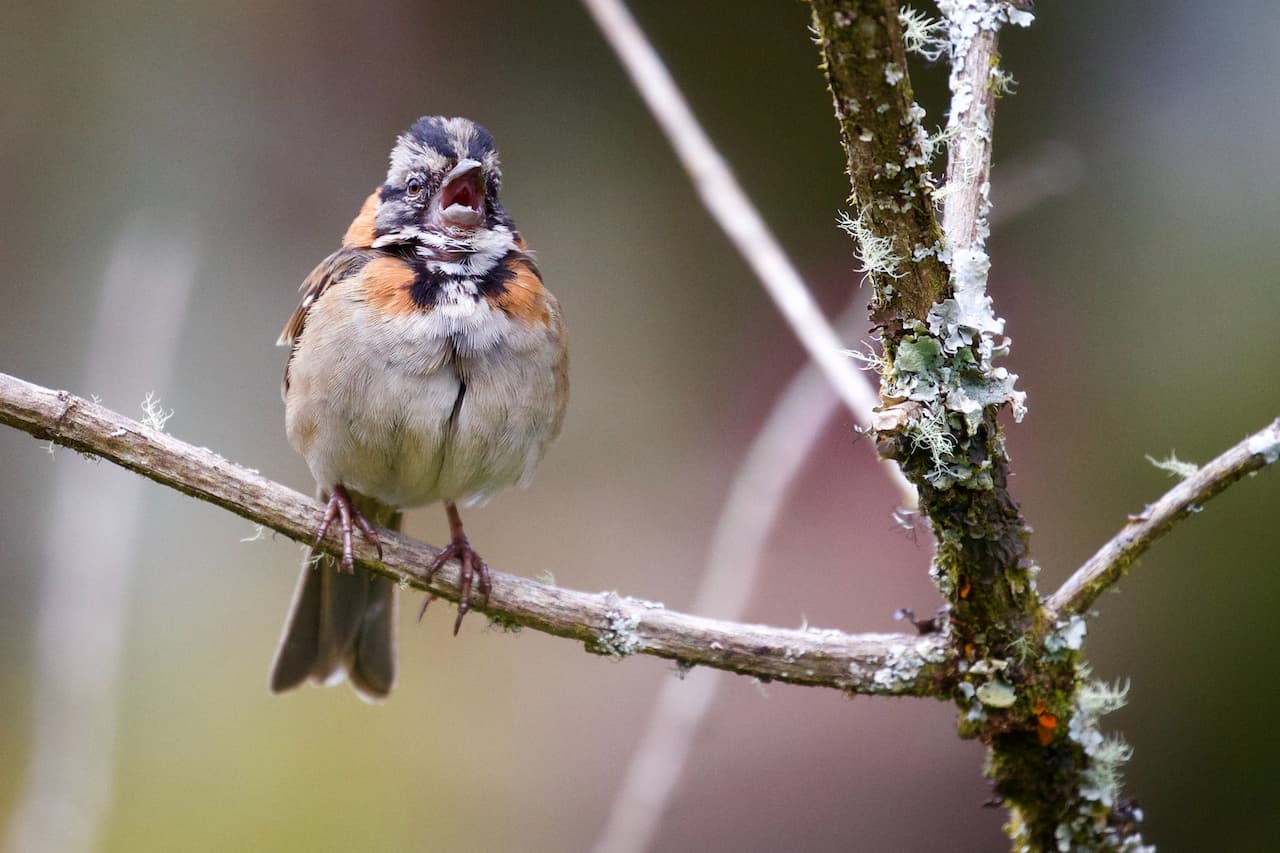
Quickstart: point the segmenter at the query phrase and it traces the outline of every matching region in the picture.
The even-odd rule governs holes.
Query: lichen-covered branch
[[[1193,473],[1141,512],[1130,517],[1128,524],[1087,561],[1047,600],[1045,605],[1051,619],[1058,620],[1085,613],[1101,594],[1118,581],[1139,556],[1179,521],[1199,511],[1206,502],[1240,479],[1280,460],[1280,418],[1265,428],[1237,444]]]
[[[1036,592],[1037,567],[1030,557],[1027,526],[1008,490],[1008,459],[997,417],[1006,408],[1019,420],[1026,409],[1014,375],[993,363],[1010,348],[986,291],[989,173],[994,105],[1003,77],[998,73],[997,34],[1004,23],[1030,24],[1031,14],[1002,0],[938,0],[943,21],[932,21],[883,0],[814,0],[814,27],[847,153],[857,215],[849,224],[875,285],[871,315],[880,325],[883,353],[869,358],[880,371],[882,404],[876,426],[880,453],[897,461],[920,490],[920,506],[939,542],[931,573],[947,603],[942,618],[961,676],[951,697],[961,709],[960,733],[988,744],[987,771],[1011,816],[1007,828],[1016,850],[1133,850],[1141,846],[1136,813],[1118,795],[1118,770],[1127,748],[1101,737],[1096,720],[1121,702],[1123,692],[1087,685],[1079,651],[1086,627],[1080,619],[1051,622]],[[911,106],[907,121],[897,117],[910,98],[904,26],[917,53],[950,59],[951,106],[946,135],[949,152],[946,183],[934,193],[917,108]],[[881,192],[889,172],[900,179],[901,152],[925,153],[908,185],[895,188],[907,201],[890,204]],[[927,242],[939,229],[933,202],[944,200],[940,242]],[[902,231],[920,243],[905,254]]]
[[[924,111],[914,102],[896,0],[813,0],[814,33],[821,55],[821,66],[832,94],[852,188],[849,201],[855,212],[843,223],[857,242],[864,270],[873,289],[872,318],[883,322],[895,317],[921,318],[949,292],[948,270],[941,260],[942,234],[933,212],[929,166],[934,152],[934,141],[922,126]]]
[[[948,656],[939,638],[883,634],[846,634],[837,630],[785,629],[708,619],[667,610],[660,604],[609,593],[590,594],[541,584],[521,577],[494,572],[493,592],[487,604],[473,599],[472,609],[484,612],[499,626],[529,628],[583,642],[589,651],[618,657],[642,653],[674,660],[683,666],[707,666],[767,680],[834,688],[853,693],[885,695],[939,695],[950,678]],[[312,499],[216,455],[65,391],[55,391],[0,373],[0,422],[88,455],[100,457],[196,498],[214,504],[301,542],[310,541],[324,509]],[[363,567],[456,602],[458,595],[458,572],[451,562],[428,583],[425,570],[439,550],[391,531],[381,531],[385,560],[378,562],[371,546],[361,540],[356,558]],[[341,541],[335,533],[322,544],[328,551],[340,552]]]
[[[859,237],[865,257],[867,243],[881,239],[901,248],[904,238],[924,247],[899,258],[899,265],[882,273],[871,313],[882,325],[882,406],[876,427],[880,452],[898,461],[921,492],[921,505],[940,543],[932,572],[947,600],[953,642],[973,658],[1003,658],[1036,627],[1039,605],[1034,586],[1035,567],[1028,557],[1026,525],[1007,489],[1008,466],[996,415],[1008,403],[1021,410],[1021,396],[1011,390],[1014,377],[990,362],[1005,350],[993,337],[1001,330],[985,293],[986,267],[953,264],[953,250],[936,242],[939,233],[927,170],[930,150],[923,144],[919,110],[913,106],[897,2],[882,0],[814,0],[814,27],[847,152],[855,203],[866,212]],[[986,192],[973,190],[975,181],[985,185],[991,123],[986,74],[992,60],[969,60],[968,50],[994,51],[994,30],[1002,18],[995,16],[974,35],[969,21],[950,21],[946,46],[958,72],[951,75],[954,100],[951,124],[957,134],[982,131],[985,143],[951,140],[970,154],[952,157],[947,189],[952,221],[986,223]],[[947,238],[968,241],[966,251],[981,252],[981,229]],[[966,220],[955,207],[963,202],[979,207]]]

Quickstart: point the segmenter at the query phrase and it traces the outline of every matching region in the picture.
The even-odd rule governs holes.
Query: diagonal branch
[[[1131,517],[1129,523],[1076,571],[1046,602],[1046,608],[1051,618],[1058,619],[1085,613],[1101,594],[1118,581],[1139,556],[1178,522],[1199,511],[1203,504],[1234,483],[1280,459],[1280,418],[1265,428],[1239,443],[1200,468],[1139,514]]]
[[[846,348],[824,316],[801,277],[693,113],[670,74],[622,0],[583,0],[679,158],[709,213],[745,259],[808,354],[862,427],[870,427],[873,408],[880,403],[876,389],[844,353]],[[885,462],[884,469],[902,495],[903,506],[914,510],[917,500],[914,489],[897,467]]]
[[[804,365],[780,394],[737,471],[713,533],[712,544],[694,602],[695,611],[729,619],[740,619],[763,565],[762,549],[785,505],[785,499],[824,426],[837,411],[840,403],[812,360]],[[694,743],[724,679],[718,676],[664,683],[632,757],[605,824],[592,848],[595,853],[622,853],[648,850],[674,794]],[[1060,146],[1047,146],[1014,162],[1014,168],[1002,172],[1014,201],[992,211],[991,222],[1018,214],[1073,186],[1078,168],[1070,151]],[[862,300],[855,297],[835,321],[837,332],[853,335],[866,319]]]
[[[938,638],[885,634],[846,634],[837,630],[787,629],[714,620],[666,610],[661,604],[605,593],[592,594],[548,586],[521,577],[494,572],[494,590],[487,604],[476,599],[471,605],[503,627],[522,626],[583,642],[590,652],[620,657],[641,653],[677,661],[681,666],[708,666],[762,679],[881,695],[936,695],[951,677],[944,649]],[[0,421],[30,434],[112,462],[196,498],[210,502],[301,542],[310,541],[323,509],[310,498],[241,467],[204,448],[195,447],[68,392],[52,390],[0,373]],[[357,558],[363,567],[453,601],[458,599],[458,572],[451,562],[428,583],[425,570],[440,550],[397,533],[381,532],[385,561],[375,560],[372,547],[361,541]],[[340,552],[340,537],[332,535],[321,544],[329,552]]]

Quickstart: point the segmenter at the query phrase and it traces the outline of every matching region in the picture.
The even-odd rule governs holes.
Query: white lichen
[[[906,50],[917,54],[931,62],[936,61],[948,52],[949,46],[945,24],[940,20],[931,18],[922,12],[909,7],[902,7],[899,12],[899,21]]]
[[[617,658],[627,657],[642,651],[645,646],[638,633],[639,619],[629,614],[616,593],[609,593],[606,598],[610,605],[605,614],[605,627],[597,633],[593,650]]]
[[[1153,466],[1160,470],[1167,472],[1170,476],[1175,476],[1185,480],[1195,475],[1199,470],[1199,466],[1194,463],[1178,459],[1175,453],[1171,451],[1168,457],[1161,459],[1156,459],[1149,455],[1145,456],[1146,460]]]
[[[1017,702],[1017,694],[1013,687],[1001,679],[997,678],[986,682],[976,688],[975,694],[978,700],[986,706],[1000,709],[1012,707]]]
[[[1129,681],[1112,683],[1098,680],[1083,683],[1078,690],[1076,701],[1078,708],[1087,719],[1094,720],[1120,709],[1126,704],[1130,686]]]
[[[949,485],[956,479],[956,469],[951,465],[956,447],[956,442],[947,423],[946,414],[939,406],[929,406],[924,408],[921,415],[911,427],[908,433],[913,449],[926,451],[930,456],[933,466],[927,477],[934,486],[941,488]]]
[[[891,278],[899,278],[903,273],[899,271],[899,265],[903,262],[903,257],[895,253],[892,238],[888,236],[879,236],[868,224],[865,211],[860,211],[856,217],[851,217],[845,212],[837,213],[837,225],[852,237],[855,243],[855,256],[861,266],[856,270],[868,277],[885,276]]]
[[[1122,782],[1122,769],[1132,756],[1132,748],[1119,736],[1104,737],[1100,744],[1095,746],[1089,765],[1083,772],[1079,791],[1083,798],[1098,802],[1109,808],[1114,807]]]
[[[161,403],[160,398],[152,391],[148,391],[141,405],[144,416],[142,422],[146,426],[159,432],[163,432],[167,423],[176,413],[172,410],[165,410]]]
[[[266,527],[262,524],[254,524],[252,534],[239,540],[242,543],[250,543],[264,540],[266,537]]]
[[[1044,643],[1046,651],[1053,655],[1069,651],[1079,651],[1082,647],[1087,631],[1087,624],[1081,615],[1075,614],[1066,620],[1057,622],[1054,630],[1047,635]]]
[[[1250,454],[1261,456],[1266,464],[1273,464],[1280,460],[1280,427],[1275,425],[1250,438],[1247,444],[1247,449]]]
[[[860,363],[863,370],[873,370],[879,373],[883,373],[889,368],[889,362],[884,356],[876,351],[870,343],[863,341],[864,350],[848,349],[844,351],[845,355]]]
[[[1079,803],[1074,814],[1056,827],[1055,834],[1058,850],[1065,851],[1080,849],[1115,849],[1138,853],[1155,849],[1144,845],[1140,835],[1127,827],[1119,837],[1117,825],[1098,820],[1099,813],[1115,808],[1119,803],[1123,765],[1132,757],[1132,750],[1121,738],[1104,736],[1099,727],[1099,719],[1125,705],[1129,684],[1088,681],[1079,686],[1071,719],[1067,731],[1069,738],[1080,746],[1086,757],[1077,788]],[[1134,807],[1129,813],[1134,821],[1141,821],[1141,813]],[[1082,677],[1087,677],[1087,669],[1082,669]]]
[[[998,66],[991,68],[990,77],[990,84],[993,90],[998,96],[1010,94],[1013,94],[1016,87],[1016,81],[1013,75]]]
[[[875,687],[891,692],[904,685],[908,685],[916,681],[922,669],[928,664],[941,663],[945,658],[945,653],[940,647],[924,638],[915,641],[894,644],[889,650],[882,665],[872,673],[872,681]],[[849,665],[850,673],[857,677],[862,674],[857,661]]]

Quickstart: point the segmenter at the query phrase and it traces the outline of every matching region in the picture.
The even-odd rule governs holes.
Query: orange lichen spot
[[[1037,714],[1037,731],[1040,744],[1047,747],[1054,739],[1058,722],[1055,714],[1045,712]]]
[[[353,247],[368,247],[374,242],[374,222],[377,208],[380,200],[378,190],[374,190],[364,202],[359,212],[345,233],[343,239],[343,245]]]
[[[421,310],[414,302],[411,291],[415,278],[415,273],[405,261],[395,257],[383,256],[370,261],[364,268],[360,275],[365,296],[371,306],[384,310],[392,314],[403,314]]]
[[[968,598],[971,590],[971,583],[967,575],[962,574],[959,579],[960,583],[958,588],[959,596],[962,600]]]
[[[966,658],[973,658],[975,651],[975,645],[971,642],[966,642],[963,647],[964,654]]]

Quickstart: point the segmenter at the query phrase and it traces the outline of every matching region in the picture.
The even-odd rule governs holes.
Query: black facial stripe
[[[504,292],[507,282],[514,278],[517,272],[508,268],[504,261],[497,264],[477,282],[479,293],[487,297],[495,297]]]
[[[487,273],[477,280],[478,291],[486,297],[495,297],[501,294],[509,281],[515,277],[520,271],[514,267],[521,265],[527,268],[540,279],[540,274],[532,258],[518,249],[512,249]]]
[[[488,227],[492,228],[501,225],[514,231],[514,223],[498,199],[496,189],[490,184],[486,197],[487,221]]]
[[[457,154],[453,142],[437,117],[422,117],[415,122],[409,131],[410,135],[423,145],[438,152],[448,158],[456,158]]]
[[[494,139],[487,129],[477,124],[473,124],[474,131],[468,148],[467,157],[483,162],[486,155],[493,153],[495,146]]]
[[[419,207],[405,199],[406,192],[403,187],[397,187],[385,183],[380,190],[381,201],[375,221],[374,233],[377,238],[416,226],[421,218]]]
[[[440,293],[445,284],[452,276],[444,272],[430,269],[416,257],[412,263],[415,271],[415,278],[411,288],[411,296],[415,304],[420,308],[431,308],[436,304]]]

